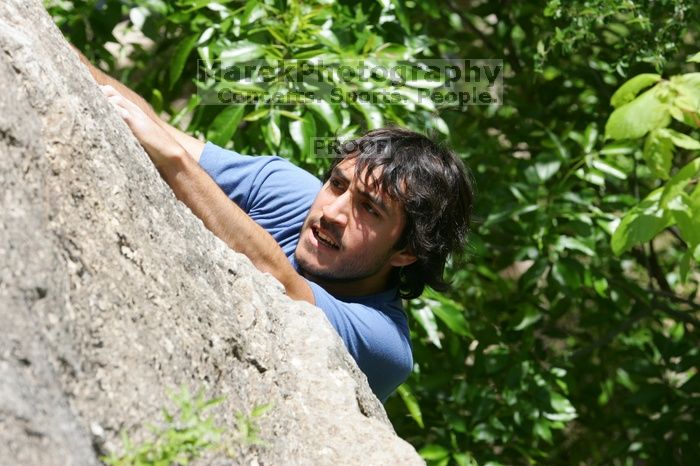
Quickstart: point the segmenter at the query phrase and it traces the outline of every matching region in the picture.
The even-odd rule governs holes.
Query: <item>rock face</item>
[[[422,464],[413,448],[395,435],[383,409],[322,313],[312,306],[289,300],[275,280],[258,272],[246,258],[230,250],[214,236],[171,193],[123,122],[113,111],[37,0],[3,0],[0,4],[0,181],[3,190],[0,228],[0,465],[98,465],[100,454],[120,449],[119,432],[125,429],[135,442],[150,435],[145,425],[162,421],[161,408],[170,406],[167,391],[184,386],[226,399],[212,411],[219,423],[234,429],[236,412],[249,412],[256,404],[271,403],[273,408],[257,421],[264,445],[241,447],[241,453],[231,458],[220,452],[199,464]]]

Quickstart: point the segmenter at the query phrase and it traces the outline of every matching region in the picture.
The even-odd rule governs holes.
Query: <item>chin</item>
[[[326,267],[322,266],[315,261],[307,261],[305,254],[297,255],[295,254],[295,258],[300,272],[304,277],[313,281],[332,281],[336,280],[334,272]]]

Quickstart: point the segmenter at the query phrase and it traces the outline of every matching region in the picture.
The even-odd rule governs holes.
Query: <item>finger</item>
[[[110,96],[108,97],[108,101],[114,105],[119,107],[126,108],[124,98],[118,95],[114,95],[116,96]]]
[[[115,88],[110,85],[106,85],[102,86],[101,84],[100,88],[104,95],[109,97],[110,96],[121,95]]]
[[[130,116],[129,112],[126,109],[115,104],[113,104],[113,106],[119,115],[125,120],[129,118]]]
[[[115,108],[122,118],[128,118],[130,115],[128,109],[124,105],[124,98],[119,95],[113,96],[108,97],[108,100],[113,107]]]

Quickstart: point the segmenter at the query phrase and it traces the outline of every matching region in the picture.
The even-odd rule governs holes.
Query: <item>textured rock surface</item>
[[[147,435],[145,424],[161,420],[160,409],[169,405],[167,391],[185,384],[193,391],[203,388],[208,396],[226,396],[226,401],[215,409],[218,421],[234,426],[234,412],[246,412],[259,403],[273,403],[273,408],[258,423],[266,445],[248,447],[234,458],[208,458],[206,462],[253,464],[421,464],[413,448],[396,436],[382,408],[319,310],[288,299],[274,280],[257,272],[247,259],[228,250],[171,194],[121,120],[111,109],[50,20],[38,0],[3,0],[0,4],[0,180],[2,187],[0,234],[0,465],[98,464],[100,453],[119,446],[118,433],[125,428],[136,440]]]

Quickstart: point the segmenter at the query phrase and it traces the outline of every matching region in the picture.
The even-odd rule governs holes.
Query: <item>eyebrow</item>
[[[371,201],[375,205],[386,215],[388,215],[388,209],[386,205],[380,197],[375,196],[371,194],[367,191],[357,188],[357,192],[363,197]],[[331,173],[331,177],[335,177],[340,178],[344,182],[349,184],[349,180],[336,166]]]

